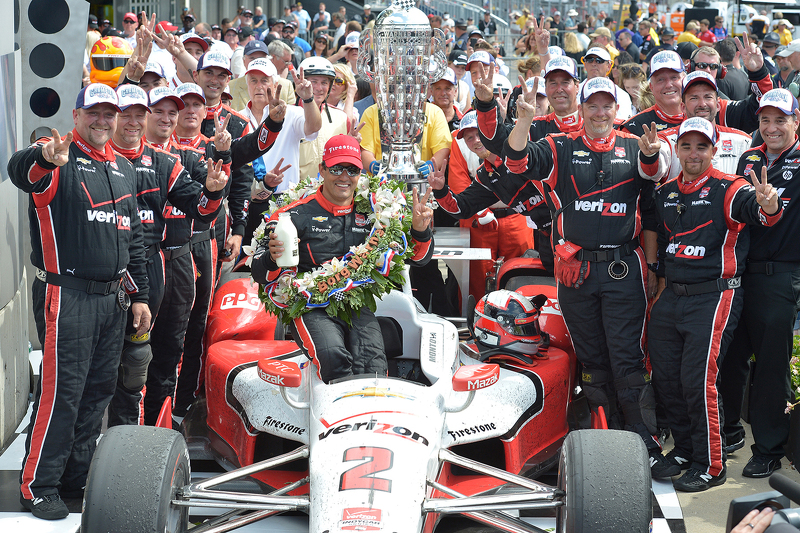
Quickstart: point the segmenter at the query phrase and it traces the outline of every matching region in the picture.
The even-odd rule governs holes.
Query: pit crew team
[[[737,45],[751,83],[751,93],[742,101],[720,100],[715,72],[703,72],[668,48],[651,55],[649,77],[655,105],[632,117],[619,115],[621,91],[607,76],[612,64],[604,48],[592,48],[599,70],[582,83],[574,60],[545,47],[513,93],[498,88],[499,67],[494,51],[478,42],[472,55],[453,51],[445,77],[433,84],[419,147],[419,169],[430,185],[426,195],[413,192],[413,221],[409,239],[416,268],[426,269],[433,249],[431,195],[438,200],[437,224],[470,227],[472,244],[509,259],[535,247],[558,282],[558,298],[582,371],[582,388],[593,412],[603,412],[611,426],[637,432],[647,446],[653,477],[673,479],[677,490],[701,491],[726,482],[726,455],[743,447],[742,399],[751,353],[756,355],[749,406],[755,442],[744,476],[765,477],[778,468],[788,434],[789,360],[800,289],[800,249],[793,238],[800,226],[796,197],[800,171],[798,100],[787,89],[773,89],[759,49],[745,39]],[[319,192],[285,208],[299,229],[302,271],[332,257],[344,242],[357,245],[366,238],[353,211],[354,190],[361,172],[380,173],[382,155],[377,108],[369,94],[355,107],[352,63],[334,64],[315,55],[289,69],[291,48],[252,40],[242,49],[243,77],[232,81],[232,61],[200,33],[170,34],[145,16],[133,51],[118,80],[89,84],[77,94],[73,130],[64,136],[57,131],[13,155],[7,167],[13,183],[29,194],[33,265],[38,269],[32,299],[43,359],[20,478],[20,503],[40,519],[62,519],[68,512],[62,498],[81,497],[106,406],[110,424],[154,424],[163,399],[172,396],[178,424],[202,388],[202,333],[222,262],[237,260],[266,212],[269,199],[310,175],[324,178]],[[380,332],[373,315],[364,308],[351,325],[316,311],[292,323],[292,333],[326,381],[359,372],[387,372]],[[256,252],[251,273],[262,284],[276,274],[283,243],[274,238]],[[470,294],[483,298],[490,261],[470,279]],[[323,235],[304,231],[304,224],[311,217],[330,219]],[[464,77],[475,98],[463,107],[457,99]],[[675,446],[663,455],[663,433],[669,427]],[[547,30],[534,28],[537,44],[549,43]],[[244,87],[247,97],[236,110],[230,104]],[[174,75],[167,74],[162,58],[169,57]],[[418,297],[425,308],[436,297]],[[751,134],[763,139],[749,148]]]

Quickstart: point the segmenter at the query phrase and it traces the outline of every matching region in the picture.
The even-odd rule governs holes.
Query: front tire
[[[652,518],[652,504],[651,479],[647,451],[640,437],[633,432],[610,430],[582,430],[569,433],[563,445],[559,466],[558,488],[566,492],[565,505],[557,509],[556,531],[563,533],[617,533],[621,532],[640,533],[648,532]]]
[[[85,492],[81,531],[87,533],[112,531],[116,533],[180,533],[188,530],[188,508],[170,505],[178,489],[188,484],[190,477],[189,457],[185,441],[179,433],[170,429],[140,426],[117,426],[109,429],[100,441],[90,467]]]

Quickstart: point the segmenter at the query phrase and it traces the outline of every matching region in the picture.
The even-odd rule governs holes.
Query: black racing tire
[[[85,533],[113,532],[118,533],[180,533],[188,530],[188,508],[171,506],[171,502],[178,489],[188,484],[190,479],[189,457],[185,441],[179,433],[170,429],[141,426],[117,426],[109,429],[100,441],[91,464],[85,489],[81,531]]]
[[[557,509],[556,531],[560,533],[645,533],[649,531],[652,515],[651,477],[647,452],[641,437],[632,432],[613,430],[580,430],[569,433],[563,444],[559,466],[558,488],[565,491],[565,505]]]

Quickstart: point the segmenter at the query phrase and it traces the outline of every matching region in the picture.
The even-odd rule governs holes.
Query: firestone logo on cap
[[[798,108],[798,103],[796,98],[787,89],[780,88],[776,89],[772,89],[762,96],[759,107],[759,111],[765,107],[769,106],[777,108],[787,115],[792,115]]]
[[[714,144],[716,144],[717,137],[716,136],[716,131],[713,125],[706,119],[699,117],[694,117],[686,120],[680,125],[678,138],[690,132],[698,132],[705,136]]]

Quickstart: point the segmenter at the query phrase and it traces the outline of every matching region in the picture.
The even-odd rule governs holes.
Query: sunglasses
[[[717,70],[720,68],[720,64],[701,62],[697,63],[695,63],[695,68],[698,69],[705,70],[703,69]]]
[[[345,80],[337,77],[337,78],[334,79],[334,84],[337,85],[345,85]]]
[[[358,176],[362,170],[355,166],[350,166],[336,165],[332,167],[328,167],[328,171],[335,176],[339,176],[346,171],[349,176],[352,177]]]
[[[293,33],[293,29],[291,28],[284,28],[282,31],[282,33]]]
[[[607,61],[595,56],[591,56],[589,57],[584,57],[583,60],[584,64],[589,63],[589,64],[594,63],[600,64],[607,63]]]
[[[323,38],[319,38],[315,40],[317,41],[315,42],[320,43],[327,43],[327,39]]]
[[[134,24],[137,22],[134,20],[127,19],[122,22],[125,24]]]
[[[642,68],[636,65],[622,65],[621,67],[620,65],[620,69],[623,73],[627,73],[638,74],[642,72]]]

